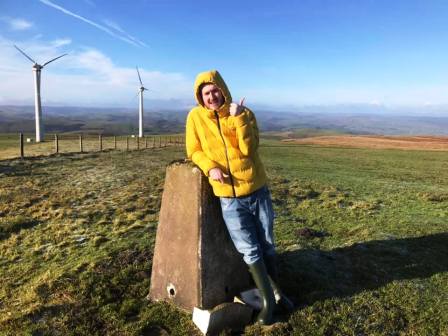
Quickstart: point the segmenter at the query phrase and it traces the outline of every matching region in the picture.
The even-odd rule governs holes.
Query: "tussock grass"
[[[56,332],[63,334],[113,334],[149,328],[152,318],[139,319],[139,315],[148,313],[148,309],[154,305],[147,302],[145,298],[149,287],[151,261],[165,168],[170,161],[183,156],[181,149],[172,148],[127,152],[110,152],[35,159],[4,161],[0,164],[0,197],[5,201],[0,203],[0,228],[1,232],[0,267],[5,285],[0,290],[0,332],[15,334],[19,331],[25,333],[52,334]],[[186,315],[170,307],[161,309],[165,312],[174,311],[173,317]],[[182,331],[193,328],[189,321],[186,327],[181,324]]]
[[[253,325],[246,328],[245,335],[443,335],[448,333],[448,259],[448,210],[446,196],[448,192],[448,153],[439,153],[284,146],[270,139],[260,148],[269,176],[276,214],[275,232],[280,256],[281,285],[297,304],[297,311],[287,316],[279,316],[281,322],[267,328]],[[149,302],[145,299],[149,289],[154,243],[166,164],[184,156],[183,149],[173,148],[66,155],[23,160],[0,161],[0,272],[2,279],[0,290],[0,334],[62,335],[200,335],[191,321],[191,316],[169,304]]]
[[[302,308],[287,319],[288,327],[280,326],[278,331],[269,330],[268,334],[321,335],[443,335],[448,333],[447,293],[448,283],[448,208],[444,197],[448,189],[448,171],[444,170],[448,157],[446,153],[417,152],[410,154],[397,150],[375,150],[299,147],[268,147],[262,148],[262,155],[269,158],[268,167],[277,216],[276,234],[281,257],[282,285]],[[305,227],[326,234],[307,237],[296,233]]]

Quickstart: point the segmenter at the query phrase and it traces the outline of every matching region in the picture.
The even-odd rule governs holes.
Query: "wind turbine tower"
[[[13,46],[28,59],[33,63],[33,68],[35,87],[35,127],[36,137],[35,142],[41,142],[44,137],[44,132],[41,123],[42,115],[41,102],[40,91],[41,75],[41,71],[45,66],[54,61],[68,54],[61,55],[48,61],[42,65],[39,64],[30,57],[23,51],[15,45]]]
[[[138,135],[140,138],[143,137],[143,92],[148,89],[144,87],[144,86],[142,82],[141,77],[139,73],[138,67],[136,67],[137,72],[139,79],[141,85],[139,89],[139,135]]]

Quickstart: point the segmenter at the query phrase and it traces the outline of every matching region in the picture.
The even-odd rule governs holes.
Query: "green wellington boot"
[[[262,259],[261,259],[256,262],[248,266],[251,274],[254,280],[256,286],[259,290],[262,298],[262,308],[257,317],[258,322],[263,325],[268,325],[272,323],[272,318],[273,312],[275,305],[275,299],[274,295],[273,290],[270,283],[268,274],[264,263]]]
[[[270,256],[266,255],[264,260],[266,265],[267,271],[269,275],[269,279],[274,293],[276,305],[278,307],[289,313],[294,312],[294,305],[292,301],[283,293],[278,285],[277,255],[272,255]]]

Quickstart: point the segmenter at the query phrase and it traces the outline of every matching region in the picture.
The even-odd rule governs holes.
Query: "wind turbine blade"
[[[22,54],[32,62],[34,63],[38,63],[35,61],[31,58],[23,51],[15,45],[13,46]]]
[[[138,75],[141,86],[143,87],[143,85],[140,74],[139,73],[139,72],[137,65],[136,68]]]
[[[43,64],[42,67],[43,67],[52,62],[68,54],[64,54],[62,55],[61,55]]]

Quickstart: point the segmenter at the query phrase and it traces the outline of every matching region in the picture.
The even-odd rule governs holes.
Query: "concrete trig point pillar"
[[[210,309],[224,302],[232,302],[235,295],[250,287],[250,277],[248,269],[241,256],[236,250],[231,240],[223,221],[219,201],[214,195],[207,179],[199,169],[191,163],[185,161],[173,163],[167,167],[152,267],[151,283],[149,297],[153,300],[163,300],[170,301],[180,307],[190,311],[195,307],[203,309]]]

